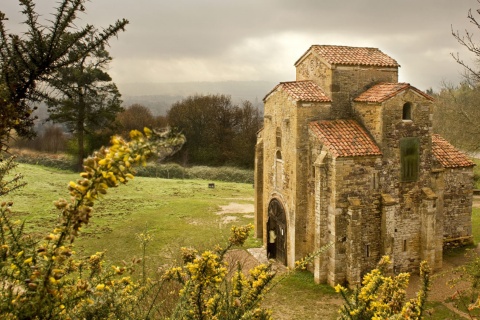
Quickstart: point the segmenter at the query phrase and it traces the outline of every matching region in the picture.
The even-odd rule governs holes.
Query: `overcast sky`
[[[480,45],[480,31],[467,21],[468,8],[473,8],[475,13],[480,4],[475,0],[92,0],[86,4],[86,15],[81,16],[82,21],[105,27],[119,18],[127,18],[130,22],[126,32],[110,42],[110,51],[114,59],[109,72],[120,88],[127,83],[151,83],[205,81],[244,81],[261,80],[278,82],[295,80],[294,62],[313,44],[322,44],[377,47],[398,61],[400,65],[400,81],[408,82],[422,90],[432,87],[437,90],[443,81],[458,83],[462,71],[449,54],[459,52],[468,61],[472,61],[473,55],[466,53],[451,35],[451,27],[462,31],[466,28],[475,33]],[[18,30],[19,7],[16,0],[2,0],[0,8],[10,19],[6,26],[13,31]],[[58,0],[37,0],[39,12],[48,18]]]

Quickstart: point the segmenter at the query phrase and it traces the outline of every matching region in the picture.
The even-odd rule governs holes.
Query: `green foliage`
[[[261,126],[261,119],[258,111],[250,102],[245,101],[241,107],[233,104],[229,96],[221,95],[195,95],[173,104],[167,115],[169,125],[180,130],[185,134],[187,141],[185,148],[176,156],[176,160],[184,164],[205,165],[213,166],[232,165],[248,168],[253,168],[256,139],[256,134]]]
[[[166,315],[174,319],[270,319],[270,312],[260,308],[259,304],[275,274],[267,264],[254,267],[246,277],[239,264],[234,275],[229,277],[225,255],[232,246],[242,246],[249,236],[252,226],[233,227],[227,246],[223,248],[218,246],[212,251],[206,251],[200,254],[194,250],[183,250],[184,266],[168,269],[158,281],[147,278],[145,265],[143,263],[141,283],[128,276],[141,260],[133,259],[132,264],[119,265],[108,265],[104,260],[104,253],[98,252],[85,259],[79,259],[71,244],[78,235],[81,227],[87,224],[92,216],[94,203],[108,190],[133,178],[133,164],[145,162],[147,158],[156,155],[161,157],[177,150],[184,142],[184,137],[155,132],[145,129],[145,136],[136,130],[131,133],[132,142],[127,142],[118,137],[114,137],[110,148],[100,150],[84,161],[84,170],[79,181],[69,183],[70,200],[59,199],[54,205],[61,211],[59,221],[55,229],[41,240],[24,233],[24,223],[13,220],[12,202],[2,202],[0,208],[0,279],[3,289],[0,293],[0,308],[4,316],[13,319],[69,319],[74,318],[97,319],[134,319],[155,317],[159,314]],[[171,310],[161,308],[164,295],[165,281],[177,280],[181,286],[177,301]],[[138,235],[144,256],[147,244],[152,240],[151,235],[146,231]],[[6,173],[13,167],[8,167],[2,172]]]
[[[48,120],[65,125],[74,135],[76,139],[76,148],[77,162],[80,169],[85,155],[91,152],[87,147],[87,142],[93,145],[95,140],[103,140],[99,132],[108,129],[113,129],[116,115],[122,110],[119,90],[106,71],[109,63],[112,59],[103,43],[92,52],[70,66],[60,68],[56,77],[49,82],[57,94],[47,99],[49,115]],[[94,32],[88,38],[81,42],[76,43],[72,50],[81,51],[86,47],[90,46],[90,42],[94,40]]]
[[[474,242],[476,245],[480,244],[480,208],[473,208],[472,213],[472,233]]]
[[[82,179],[69,183],[70,200],[60,199],[54,203],[61,213],[56,228],[41,240],[24,233],[24,224],[12,219],[12,202],[2,202],[0,208],[0,237],[1,241],[0,262],[0,273],[2,288],[0,295],[0,309],[8,318],[19,319],[29,318],[33,319],[66,318],[76,317],[94,319],[135,317],[138,312],[138,299],[132,292],[142,292],[143,288],[124,275],[132,266],[113,266],[107,269],[103,260],[103,253],[96,253],[85,260],[77,259],[71,244],[82,226],[88,223],[92,215],[94,202],[109,188],[115,187],[133,178],[132,167],[135,163],[144,163],[147,157],[175,152],[185,141],[182,136],[171,136],[167,133],[156,133],[146,129],[145,136],[138,132],[131,132],[132,141],[128,143],[117,137],[112,139],[112,147],[96,152],[94,156],[86,159]],[[8,167],[2,171],[6,174],[12,167]]]
[[[340,285],[335,286],[335,290],[341,294],[345,301],[344,305],[340,310],[340,315],[339,319],[372,319],[376,320],[387,319],[421,319],[425,308],[426,298],[430,281],[430,273],[431,271],[426,262],[422,262],[420,268],[420,273],[422,284],[420,289],[417,294],[416,298],[406,302],[406,289],[408,285],[409,277],[409,273],[401,273],[395,276],[386,276],[388,267],[391,263],[388,256],[384,256],[379,263],[377,268],[371,271],[364,276],[361,286],[354,289],[350,296],[347,289]]]
[[[137,175],[144,177],[152,177],[168,179],[200,179],[210,181],[222,181],[229,182],[248,183],[253,184],[254,180],[253,171],[248,169],[243,169],[231,167],[211,167],[203,166],[183,167],[175,163],[162,164],[156,163],[149,163],[144,167],[139,168]]]
[[[76,64],[99,48],[103,47],[111,38],[116,36],[124,29],[128,22],[127,20],[120,20],[99,32],[94,26],[88,24],[84,27],[79,27],[76,22],[78,15],[85,11],[85,0],[64,0],[58,3],[56,13],[43,24],[40,23],[39,15],[35,10],[35,0],[19,0],[24,18],[24,24],[28,27],[28,31],[20,35],[8,33],[5,23],[8,18],[0,11],[0,107],[2,111],[0,115],[0,150],[7,148],[6,144],[14,130],[21,137],[28,137],[33,135],[33,120],[31,102],[41,100],[51,95],[49,83],[53,80],[57,79],[59,71]],[[79,48],[79,44],[86,44],[80,48]]]
[[[7,179],[7,174],[14,170],[18,165],[14,161],[14,157],[10,157],[6,159],[0,158],[0,196],[4,196],[15,190],[25,186],[26,183],[23,180],[23,175],[18,173],[13,177],[11,179],[9,176]]]
[[[224,259],[226,253],[234,246],[243,245],[253,226],[233,227],[231,236],[229,240],[229,245],[225,248],[218,247],[213,251],[206,251],[200,254],[195,250],[183,248],[183,267],[176,267],[169,270],[164,275],[165,279],[178,281],[182,286],[179,302],[170,319],[270,319],[270,312],[258,307],[268,286],[274,278],[275,274],[271,269],[271,265],[259,265],[250,270],[247,277],[238,263],[237,269],[230,278],[228,274],[228,265]]]

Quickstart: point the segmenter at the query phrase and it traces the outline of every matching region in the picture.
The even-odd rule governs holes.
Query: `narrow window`
[[[416,181],[418,179],[419,169],[419,142],[418,138],[414,137],[404,138],[400,140],[401,174],[401,180],[404,182]]]
[[[407,250],[407,240],[403,240],[403,251],[406,252]]]
[[[403,107],[402,119],[405,120],[412,120],[411,109],[411,103],[408,102],[404,104]]]
[[[281,130],[282,129],[278,128],[276,130],[276,146],[277,148],[281,148],[282,137]]]
[[[370,245],[366,245],[365,247],[365,251],[366,257],[370,257]]]
[[[283,164],[282,155],[280,151],[277,151],[276,153],[275,168],[275,187],[278,189],[283,187]]]
[[[378,172],[373,172],[372,175],[371,183],[372,189],[376,190],[377,188],[378,190],[379,182],[379,176]]]

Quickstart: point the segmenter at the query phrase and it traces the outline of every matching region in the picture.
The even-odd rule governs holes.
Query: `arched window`
[[[276,154],[276,159],[278,160],[282,160],[282,156],[280,151],[277,151]]]
[[[408,102],[403,105],[402,119],[405,120],[412,120],[412,106],[410,102]]]

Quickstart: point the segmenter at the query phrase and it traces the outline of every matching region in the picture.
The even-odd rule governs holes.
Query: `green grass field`
[[[215,188],[207,188],[210,181],[196,180],[172,180],[137,177],[126,185],[122,185],[118,188],[108,190],[108,194],[95,204],[93,217],[90,223],[75,241],[76,250],[82,257],[98,251],[107,251],[107,259],[115,263],[142,255],[140,243],[136,235],[147,230],[153,237],[146,250],[147,266],[150,271],[156,270],[158,266],[174,263],[179,256],[179,247],[190,246],[200,250],[212,248],[216,244],[225,243],[232,225],[242,225],[253,222],[253,201],[254,191],[251,184],[229,183],[215,181]],[[41,235],[48,233],[53,229],[58,213],[53,204],[56,199],[69,197],[67,186],[69,181],[78,179],[78,174],[32,165],[20,164],[17,171],[24,174],[28,185],[2,199],[14,201],[13,209],[18,218],[26,221],[26,230]],[[306,272],[298,272],[286,278],[270,292],[265,301],[265,306],[274,309],[274,319],[335,319],[342,300],[329,286],[313,284],[313,274]],[[445,306],[438,302],[430,302],[429,307],[436,312],[426,319],[442,319],[454,317]],[[233,204],[250,205],[251,212],[235,212],[219,214],[221,207]],[[473,231],[475,242],[480,242],[480,210],[474,208],[473,219]],[[262,244],[252,237],[246,246],[257,247]]]
[[[147,248],[147,255],[150,262],[158,265],[171,262],[181,246],[193,246],[201,250],[209,248],[216,244],[225,243],[232,225],[243,225],[253,222],[253,189],[251,184],[215,182],[215,188],[208,188],[208,181],[192,180],[172,180],[137,177],[126,185],[112,189],[94,205],[94,214],[88,226],[82,230],[82,235],[75,240],[76,251],[87,254],[106,250],[109,258],[115,263],[140,254],[140,243],[135,236],[147,230],[153,237]],[[60,198],[69,198],[67,187],[69,181],[78,179],[78,174],[37,166],[21,164],[17,170],[24,174],[28,185],[7,197],[15,202],[13,209],[20,219],[27,221],[27,231],[44,234],[51,231],[57,218],[58,212],[53,205],[54,201]],[[241,213],[218,214],[221,207],[232,203],[245,204],[252,206],[251,212]],[[252,238],[246,245],[260,246],[258,242]],[[227,218],[231,222],[224,222]]]

